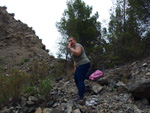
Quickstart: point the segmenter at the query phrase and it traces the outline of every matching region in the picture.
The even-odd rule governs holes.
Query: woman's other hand
[[[74,68],[74,75],[76,71],[76,65]]]

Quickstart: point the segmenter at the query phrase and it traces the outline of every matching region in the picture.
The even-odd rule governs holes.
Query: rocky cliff
[[[27,26],[28,25],[23,23],[19,20],[14,19],[15,14],[10,14],[5,10],[8,8],[4,7],[0,7],[0,69],[4,71],[12,68],[16,68],[20,70],[26,71],[30,70],[28,68],[30,64],[31,64],[36,60],[40,61],[41,62],[43,61],[48,62],[52,62],[52,56],[50,59],[50,56],[45,48],[45,45],[43,44],[41,39],[39,39],[39,37],[35,35],[35,31],[31,28]]]

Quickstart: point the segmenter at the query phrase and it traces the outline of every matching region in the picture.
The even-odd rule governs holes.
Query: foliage
[[[7,99],[8,101],[8,98],[11,96],[8,94],[8,90],[7,87],[9,87],[5,85],[6,77],[3,76],[1,72],[0,73],[0,93],[1,91],[0,96],[0,103],[4,103]]]
[[[134,15],[137,16],[138,20],[142,23],[140,24],[144,24],[149,26],[150,20],[150,1],[148,0],[128,0],[129,2],[130,10],[131,8],[133,13],[134,11]]]
[[[93,49],[96,43],[97,43],[97,39],[99,39],[101,35],[100,31],[101,29],[101,24],[97,20],[99,16],[97,12],[95,15],[91,16],[92,11],[92,7],[91,7],[87,5],[81,0],[71,0],[73,1],[68,1],[67,6],[67,8],[64,12],[63,17],[62,17],[60,22],[57,22],[56,26],[57,26],[59,32],[61,33],[62,37],[61,43],[59,43],[61,48],[61,50],[60,48],[61,54],[66,53],[66,55],[68,55],[66,47],[67,43],[67,39],[69,36],[73,36],[76,38],[77,42],[81,43],[84,47],[85,48],[88,55],[92,52],[92,47]],[[63,51],[65,50],[66,52]]]
[[[24,93],[28,95],[35,95],[39,93],[39,94],[43,94],[45,97],[48,94],[51,89],[51,84],[53,79],[51,78],[54,76],[48,76],[48,72],[47,65],[44,63],[35,62],[31,69],[33,69],[31,74],[28,74],[23,72],[17,71],[19,70],[11,69],[10,71],[6,72],[7,74],[5,75],[0,71],[0,105],[7,103],[9,103],[11,101],[15,104],[19,100],[22,93]],[[0,107],[2,107],[1,105]],[[38,89],[40,90],[37,90]]]
[[[10,97],[12,97],[12,101],[14,102],[18,101],[21,95],[21,93],[27,81],[28,75],[25,73],[20,72],[16,70],[13,69],[8,72],[8,76],[3,76],[1,73],[0,78],[0,93],[1,91],[0,96],[0,103],[2,103],[7,102]]]
[[[4,58],[0,58],[0,61],[4,60],[2,59]]]
[[[41,63],[37,61],[36,60],[30,70],[33,70],[31,72],[30,81],[33,81],[30,83],[34,84],[39,82],[39,80],[45,78],[48,74],[48,68],[45,62],[41,62]]]
[[[146,33],[144,29],[142,28],[141,27],[141,21],[143,20],[140,20],[139,16],[135,16],[135,14],[138,15],[138,11],[135,11],[133,4],[135,5],[136,4],[135,2],[137,1],[131,1],[129,0],[129,2],[126,0],[117,0],[117,3],[114,11],[113,9],[111,10],[115,12],[111,12],[110,20],[108,29],[109,31],[107,34],[108,43],[104,45],[105,50],[106,50],[103,57],[106,65],[107,63],[108,65],[107,61],[110,61],[110,67],[112,67],[114,65],[120,64],[125,62],[129,62],[133,60],[138,59],[142,57],[144,52],[144,46],[142,45],[146,45],[143,42],[143,34]],[[115,58],[117,58],[115,62],[112,60]],[[135,6],[138,7],[139,4]],[[105,66],[108,67],[108,66],[109,65]],[[141,0],[137,0],[139,1]],[[145,48],[146,50],[146,47]],[[110,57],[107,57],[108,56]]]
[[[24,93],[29,95],[33,95],[37,93],[36,88],[37,87],[33,86],[28,85],[26,86],[25,86],[23,91]]]
[[[28,62],[29,60],[29,58],[25,58],[24,61],[24,62]]]
[[[54,64],[51,68],[52,71],[50,75],[52,78],[52,79],[56,79],[62,77],[63,77],[64,73],[64,64],[65,60],[60,60],[62,59],[58,60],[58,62]]]
[[[1,68],[0,66],[0,72],[4,71],[3,70],[2,66]]]
[[[39,83],[39,88],[40,94],[44,95],[48,95],[52,87],[51,86],[51,80],[47,79],[43,80]]]
[[[13,100],[15,101],[19,99],[20,98],[20,94],[21,94],[23,88],[27,81],[26,81],[28,77],[28,75],[24,73],[20,72],[16,70],[12,70],[9,72],[9,76],[10,75],[8,80],[6,84],[8,84],[9,90],[10,92],[8,93],[12,94]]]
[[[143,54],[147,56],[150,55],[150,32],[148,33],[147,33],[145,37],[142,39],[143,43],[142,42],[143,50]]]
[[[149,48],[150,50],[150,40],[149,42],[150,36],[150,29],[149,25],[150,21],[150,1],[148,0],[142,1],[144,0],[117,0],[116,4],[111,9],[110,16],[110,20],[108,28],[101,28],[101,23],[97,21],[98,17],[99,17],[98,13],[95,13],[95,15],[91,16],[92,11],[92,7],[91,7],[87,5],[83,1],[79,0],[71,0],[67,2],[67,8],[64,12],[63,16],[60,21],[56,25],[58,29],[62,36],[62,39],[60,43],[59,42],[60,47],[60,51],[59,55],[61,56],[61,54],[65,53],[66,57],[68,53],[66,46],[67,46],[67,37],[72,36],[76,38],[77,42],[81,43],[84,47],[89,58],[90,58],[93,68],[92,66],[93,69],[100,68],[110,68],[116,65],[118,65],[138,59],[142,58],[142,57],[150,55]],[[68,60],[68,57],[65,58]]]
[[[148,0],[129,0],[129,6],[130,6],[129,10],[130,14],[132,12],[134,16],[135,18],[136,16],[136,20],[138,24],[139,28],[137,31],[138,31],[140,35],[139,35],[141,38],[141,45],[142,53],[141,51],[142,56],[146,56],[150,55],[149,48],[150,50],[150,47],[147,45],[150,45],[150,40],[149,42],[150,36],[150,26],[149,28],[150,24],[150,1]],[[135,27],[134,28],[136,31]]]
[[[46,96],[48,95],[52,87],[51,85],[52,81],[49,79],[42,79],[44,80],[40,80],[39,84],[37,86],[33,85],[29,85],[25,86],[23,92],[28,95],[33,95],[40,94]]]

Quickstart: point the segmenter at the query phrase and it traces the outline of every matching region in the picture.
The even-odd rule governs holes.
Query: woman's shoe
[[[85,105],[84,104],[84,99],[80,97],[73,99],[73,101],[79,104]]]
[[[74,101],[83,101],[83,98],[79,97],[78,96],[75,100],[74,98]]]

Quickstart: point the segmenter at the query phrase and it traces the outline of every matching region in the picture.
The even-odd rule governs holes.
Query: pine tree
[[[98,42],[101,37],[101,23],[97,21],[97,20],[99,16],[97,12],[96,11],[95,15],[91,16],[92,11],[92,7],[91,7],[87,5],[81,0],[71,0],[67,2],[67,8],[68,9],[64,10],[63,16],[60,21],[59,23],[58,21],[56,27],[57,25],[58,30],[61,34],[63,39],[63,43],[66,43],[69,36],[74,36],[77,40],[77,42],[81,43],[84,47],[89,57],[91,53],[95,46]],[[67,45],[66,44],[62,44],[61,42],[61,46]],[[64,53],[62,52],[61,52],[62,54]],[[62,40],[61,41],[62,43]]]

